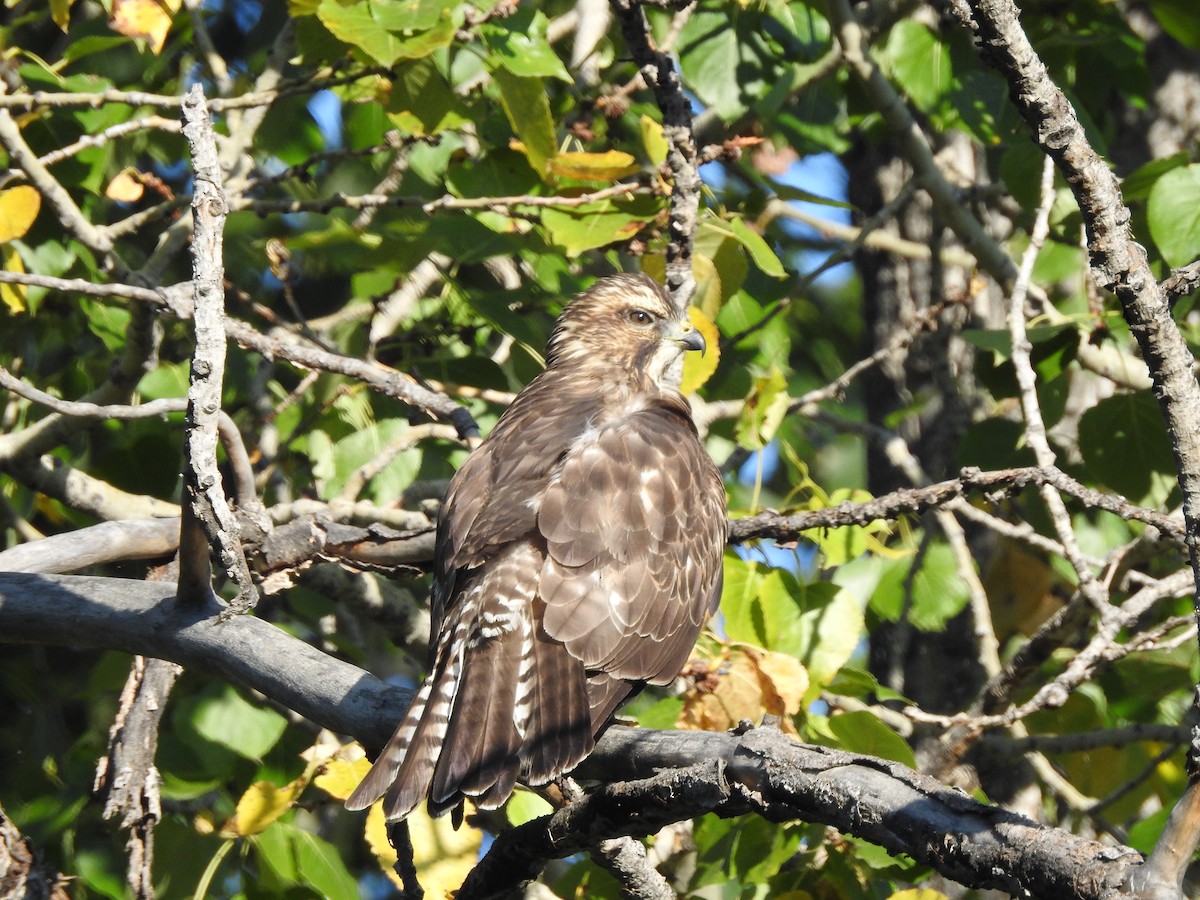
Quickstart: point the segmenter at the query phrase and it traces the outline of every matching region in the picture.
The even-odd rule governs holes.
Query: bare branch
[[[161,777],[154,763],[158,742],[158,728],[170,691],[183,670],[176,663],[136,656],[121,696],[120,707],[110,730],[108,752],[99,761],[92,792],[106,794],[104,813],[106,819],[121,816],[120,827],[129,831],[127,846],[129,857],[126,883],[136,900],[153,900],[155,895],[152,876],[154,848],[154,828],[162,816],[160,795]]]
[[[1019,490],[1031,485],[1048,484],[1080,501],[1089,507],[1112,513],[1126,519],[1153,525],[1167,538],[1182,543],[1184,531],[1180,522],[1154,510],[1138,507],[1117,496],[1087,488],[1055,467],[1031,467],[985,472],[973,468],[963,469],[958,478],[919,488],[898,490],[870,501],[859,503],[844,502],[837,506],[785,516],[770,510],[752,516],[730,521],[730,539],[733,544],[760,538],[794,540],[808,530],[853,525],[867,525],[878,519],[890,520],[907,513],[915,513],[946,504],[973,490],[992,491]]]
[[[297,199],[261,200],[250,198],[238,198],[231,202],[231,212],[249,210],[259,214],[308,212],[327,213],[335,209],[361,210],[381,207],[418,208],[429,214],[443,210],[509,210],[521,208],[575,208],[608,199],[654,194],[651,189],[630,181],[574,196],[515,195],[490,197],[458,198],[447,195],[432,201],[424,198],[384,194],[348,195],[340,192],[328,198],[310,201]]]
[[[698,222],[701,181],[696,163],[697,156],[690,103],[684,91],[680,75],[670,57],[652,47],[649,26],[642,8],[631,0],[612,0],[613,9],[620,23],[625,42],[647,84],[651,87],[662,114],[663,135],[668,144],[667,163],[672,175],[673,187],[670,200],[669,237],[666,255],[667,286],[675,303],[682,308],[689,303],[695,290],[692,268],[692,246]]]
[[[189,382],[185,445],[185,485],[189,495],[180,543],[190,551],[180,556],[181,591],[192,601],[211,592],[211,574],[193,551],[188,530],[192,519],[200,525],[224,567],[238,584],[239,594],[230,611],[243,612],[253,607],[258,599],[240,543],[238,525],[226,500],[217,463],[218,426],[225,361],[224,298],[222,250],[222,233],[226,212],[219,161],[202,87],[196,83],[183,104],[184,130],[192,155],[196,186],[193,200],[194,234],[192,245],[196,338]]]
[[[30,385],[13,375],[0,365],[0,386],[16,394],[64,415],[88,418],[127,420],[160,417],[168,414],[184,412],[187,407],[187,398],[163,398],[138,405],[102,404],[80,401],[69,401],[57,398]]]
[[[380,364],[338,355],[280,335],[264,336],[247,324],[227,317],[225,327],[226,333],[240,344],[269,358],[282,358],[302,368],[324,370],[359,379],[372,388],[422,410],[453,425],[461,439],[469,443],[479,441],[480,432],[469,411],[448,397],[420,385],[412,377]]]
[[[120,561],[160,558],[171,554],[178,548],[180,520],[175,518],[140,519],[106,522],[19,545],[0,552],[0,571],[54,574],[76,572],[91,566]]]

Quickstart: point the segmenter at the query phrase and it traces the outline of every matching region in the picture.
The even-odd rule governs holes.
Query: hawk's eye
[[[627,314],[628,320],[632,323],[639,326],[646,326],[654,323],[654,317],[649,313],[640,309],[634,309]]]

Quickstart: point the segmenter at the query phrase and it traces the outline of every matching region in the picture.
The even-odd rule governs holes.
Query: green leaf
[[[731,232],[747,251],[761,271],[773,278],[786,278],[786,273],[782,264],[774,251],[761,235],[753,230],[740,218],[734,218],[729,221]]]
[[[544,13],[527,4],[519,5],[513,15],[500,19],[490,19],[478,29],[484,44],[500,66],[514,75],[524,77],[552,77],[572,84],[572,78],[546,38],[548,20]]]
[[[814,695],[833,679],[854,653],[862,637],[864,624],[864,614],[859,600],[851,592],[831,583],[821,582],[805,586],[804,609],[800,617],[798,656],[807,669],[811,680],[809,695]]]
[[[766,646],[766,636],[763,622],[761,604],[758,598],[762,577],[759,564],[746,561],[727,553],[724,563],[724,579],[720,607],[725,635],[730,641],[747,643],[757,646]]]
[[[926,631],[939,631],[946,622],[964,608],[968,599],[967,589],[958,573],[956,560],[951,549],[943,543],[931,543],[924,552],[888,564],[870,601],[871,608],[884,619],[896,622],[905,611],[906,593],[911,591],[907,615],[908,621],[917,628]],[[919,565],[918,570],[910,575],[914,563]]]
[[[755,379],[754,385],[737,424],[735,432],[739,445],[751,450],[760,450],[770,442],[783,419],[790,401],[786,379],[778,369],[773,369],[769,375]]]
[[[459,127],[467,121],[460,102],[431,59],[422,59],[402,66],[397,70],[387,102],[386,108],[389,121],[411,134],[421,136],[434,134],[446,129]]]
[[[906,18],[899,21],[890,31],[881,60],[892,76],[919,108],[927,112],[932,112],[954,85],[949,48],[941,42],[929,27],[913,19]]]
[[[742,51],[735,25],[737,14],[731,6],[719,11],[700,8],[695,9],[682,30],[680,41],[680,60],[685,82],[705,104],[713,108],[727,121],[742,115],[747,108],[742,96],[742,86],[738,77],[733,77],[733,73],[738,71],[737,62]]]
[[[386,0],[355,0],[347,4],[339,0],[321,0],[316,16],[335,37],[360,50],[382,65],[389,66],[400,59],[420,59],[449,44],[453,38],[457,25],[450,15],[434,14],[440,4]],[[416,22],[432,22],[429,27],[414,31]]]
[[[913,751],[905,741],[869,711],[859,710],[831,716],[828,721],[828,726],[838,740],[841,747],[849,752],[865,754],[895,761],[914,768],[916,763]]]
[[[115,353],[121,350],[125,343],[125,334],[130,318],[130,313],[126,308],[87,298],[80,298],[79,304],[86,315],[88,327],[104,344],[109,351]]]
[[[216,696],[202,699],[196,707],[191,720],[196,732],[210,742],[224,747],[247,759],[260,760],[278,741],[285,731],[287,723],[285,718],[273,710],[247,702],[233,688],[225,686]]]
[[[338,0],[322,0],[317,10],[317,17],[334,36],[348,44],[361,50],[381,65],[389,66],[401,57],[403,40],[387,30],[373,15],[373,4],[367,0],[346,5]]]
[[[1175,486],[1175,462],[1157,403],[1147,390],[1106,398],[1083,414],[1079,424],[1079,447],[1088,470],[1104,484],[1122,494],[1137,505],[1160,506]]]
[[[566,250],[568,256],[574,257],[586,251],[633,238],[657,213],[660,203],[655,197],[639,196],[629,201],[604,201],[577,207],[547,208],[542,211],[542,223],[548,230],[552,241]]]
[[[505,806],[505,813],[511,825],[518,826],[551,813],[555,810],[545,799],[529,790],[516,790]]]
[[[765,649],[794,656],[800,656],[805,646],[801,621],[807,598],[807,587],[790,572],[777,568],[771,568],[764,573],[758,588],[758,602],[762,640],[759,645]]]
[[[1165,31],[1182,44],[1193,50],[1200,50],[1200,21],[1194,0],[1149,0],[1150,9]]]
[[[1153,187],[1161,177],[1172,170],[1189,164],[1190,156],[1187,151],[1180,151],[1175,154],[1148,162],[1136,169],[1121,181],[1122,198],[1127,202],[1146,199]]]
[[[400,34],[409,35],[432,28],[449,15],[458,4],[457,0],[370,0],[373,16],[379,24],[389,31]]]
[[[146,400],[165,398],[182,398],[186,396],[189,385],[189,364],[181,362],[170,364],[162,364],[142,377],[137,388],[138,393]]]
[[[547,160],[558,152],[554,123],[545,89],[540,78],[529,78],[516,75],[504,68],[498,68],[493,73],[493,77],[500,91],[502,106],[511,126],[522,142],[530,166],[541,176],[545,174]]]
[[[331,843],[287,823],[276,823],[275,828],[283,829],[293,848],[299,880],[308,884],[322,897],[358,897],[357,883],[347,870],[337,849]]]
[[[1161,177],[1150,191],[1147,208],[1147,216],[1151,233],[1165,260],[1172,266],[1181,266],[1200,258],[1200,163],[1170,170]]]
[[[348,479],[364,466],[377,458],[390,443],[402,437],[409,427],[407,421],[402,419],[389,419],[376,423],[358,422],[354,432],[334,443],[332,453],[334,476],[324,487],[325,494],[330,495],[338,493]],[[395,501],[410,483],[420,466],[421,450],[417,447],[411,447],[393,457],[391,462],[367,484],[368,493],[373,502],[386,503]]]
[[[298,873],[293,845],[288,829],[280,823],[276,823],[253,837],[252,842],[260,860],[273,874],[279,883],[285,885],[296,884]]]
[[[880,700],[893,700],[908,704],[913,702],[903,695],[881,684],[872,673],[846,664],[839,670],[837,676],[825,687],[830,693],[859,698],[876,698]]]

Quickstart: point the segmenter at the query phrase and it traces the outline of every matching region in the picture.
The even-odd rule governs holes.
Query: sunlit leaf
[[[34,187],[27,185],[20,185],[0,192],[0,244],[25,236],[37,217],[41,202],[41,195]]]
[[[746,249],[757,266],[766,274],[774,278],[786,278],[786,273],[777,255],[760,234],[752,229],[740,218],[732,218],[729,222],[730,228],[736,238]]]
[[[807,671],[801,662],[793,656],[777,652],[767,651],[757,660],[761,682],[764,687],[764,695],[768,686],[773,691],[784,714],[793,716],[800,712],[804,697],[808,690],[810,682]],[[765,705],[774,706],[774,699],[769,699]]]
[[[259,760],[278,742],[286,727],[286,719],[273,710],[246,702],[234,689],[226,687],[215,697],[209,697],[200,701],[195,710],[192,721],[197,732],[207,740],[225,747],[248,759]]]
[[[529,4],[521,4],[513,15],[489,20],[479,28],[479,33],[492,58],[513,75],[537,78],[548,77],[571,83],[572,79],[565,66],[546,38],[546,30],[549,23],[546,15]]]
[[[660,166],[666,161],[669,145],[664,136],[662,125],[646,115],[642,115],[639,120],[639,124],[643,143],[650,161],[656,166]]]
[[[112,29],[128,37],[143,39],[147,41],[152,52],[156,55],[161,52],[172,23],[173,16],[180,10],[182,0],[113,0],[112,13],[109,24]]]
[[[243,794],[237,804],[235,814],[230,824],[231,835],[243,837],[260,833],[290,809],[299,795],[307,784],[307,778],[300,778],[280,788],[267,780],[255,782]]]
[[[530,790],[517,790],[505,806],[505,811],[510,824],[518,826],[553,812],[553,807],[543,798]]]
[[[683,375],[680,389],[686,396],[699,389],[715,372],[719,364],[720,354],[719,340],[720,336],[715,324],[699,307],[691,306],[688,310],[689,321],[703,335],[706,345],[703,353],[690,352],[685,355],[683,366]]]
[[[322,771],[313,778],[314,785],[336,799],[342,801],[346,800],[362,780],[371,767],[371,762],[363,756],[352,760],[335,758],[324,763]]]
[[[602,152],[560,152],[549,158],[546,169],[555,176],[579,180],[611,182],[627,176],[639,170],[634,157],[627,153],[615,150]]]
[[[0,301],[15,315],[27,310],[26,295],[26,287],[20,284],[0,283]],[[17,273],[24,273],[23,263],[15,248],[6,246],[0,248],[0,270]]]
[[[1165,260],[1172,266],[1182,266],[1200,257],[1200,163],[1173,169],[1161,176],[1150,191],[1146,211],[1151,233]]]
[[[70,18],[70,11],[75,0],[50,0],[50,5],[51,17],[55,24],[65,33],[67,32]]]
[[[500,91],[502,106],[510,124],[520,140],[521,148],[534,170],[540,175],[545,175],[547,160],[556,154],[558,148],[555,133],[555,127],[542,79],[517,76],[505,69],[498,69],[492,74]]]
[[[109,182],[104,192],[105,196],[116,201],[130,203],[135,202],[141,198],[144,192],[144,186],[134,169],[125,169],[119,173]]]
[[[431,820],[423,806],[413,812],[407,819],[419,881],[429,897],[449,896],[460,887],[466,876],[476,864],[482,837],[477,829],[465,827],[455,832],[450,816]],[[369,847],[390,879],[399,887],[403,886],[393,868],[397,857],[387,838],[385,817],[380,802],[370,808],[367,819],[365,837]]]
[[[574,257],[588,250],[631,239],[653,218],[657,211],[657,201],[650,197],[638,197],[628,202],[604,201],[579,207],[546,208],[542,212],[542,222],[549,232],[552,241],[565,249],[568,256]]]
[[[753,388],[737,424],[736,432],[738,443],[747,449],[756,450],[762,449],[771,440],[782,421],[790,401],[787,382],[783,375],[778,369],[774,369],[769,375],[755,379]]]
[[[953,74],[949,47],[940,41],[931,28],[915,19],[902,19],[891,28],[886,45],[885,63],[893,76],[918,107],[926,111],[933,111],[941,98],[953,88]]]

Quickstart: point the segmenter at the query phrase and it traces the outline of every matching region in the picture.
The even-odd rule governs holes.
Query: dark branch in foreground
[[[1101,845],[984,804],[904,766],[879,759],[799,744],[768,727],[740,735],[696,732],[663,732],[613,727],[578,772],[581,777],[601,777],[607,783],[583,801],[518,830],[498,844],[501,863],[486,861],[480,865],[500,868],[514,885],[548,858],[568,855],[600,838],[654,833],[661,825],[711,811],[724,815],[755,811],[774,820],[800,819],[832,826],[927,863],[959,882],[1054,898],[1152,897],[1121,888],[1135,875],[1146,875],[1140,855],[1126,847]],[[261,620],[247,616],[220,621],[220,604],[189,610],[174,603],[174,585],[121,579],[0,573],[0,641],[112,649],[158,656],[258,691],[328,729],[354,736],[373,750],[383,745],[410,698],[409,692],[390,687],[357,667],[327,655]],[[485,871],[467,886],[486,880],[492,892],[496,884]],[[1183,897],[1158,884],[1156,897]]]

